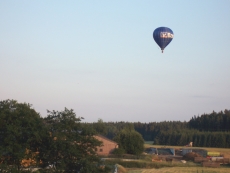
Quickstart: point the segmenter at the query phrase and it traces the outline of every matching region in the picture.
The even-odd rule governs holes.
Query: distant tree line
[[[230,146],[230,133],[228,132],[208,132],[202,131],[202,132],[195,130],[185,130],[187,131],[179,132],[161,132],[156,138],[156,140],[155,140],[157,144],[165,145],[184,146],[190,142],[193,142],[193,146],[200,147],[212,147],[225,148],[229,148]]]
[[[189,122],[189,127],[195,129],[202,131],[218,131],[229,132],[230,130],[230,110],[227,110],[227,109],[223,111],[218,112],[220,113],[213,112],[209,114],[204,114],[200,116],[196,116],[192,117],[192,118]]]
[[[184,146],[190,142],[193,142],[193,145],[199,147],[217,147],[230,148],[230,111],[226,109],[217,113],[213,111],[212,113],[208,114],[204,114],[200,116],[195,116],[191,118],[189,122],[174,121],[152,122],[147,123],[135,122],[102,122],[102,121],[94,123],[87,123],[84,125],[92,126],[99,132],[103,133],[106,136],[112,140],[120,130],[124,128],[128,124],[132,124],[135,130],[141,134],[145,141],[153,141],[153,144],[166,145]]]

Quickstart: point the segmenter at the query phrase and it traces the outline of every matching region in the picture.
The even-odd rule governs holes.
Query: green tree
[[[134,130],[134,128],[131,128],[130,124],[127,128],[125,128],[118,133],[115,137],[114,140],[119,143],[119,147],[124,149],[126,153],[130,154],[139,155],[144,151],[144,140],[141,135],[141,134]]]
[[[16,169],[19,171],[21,164],[22,159],[31,158],[33,153],[37,151],[37,149],[41,142],[42,137],[40,132],[43,129],[42,120],[39,114],[31,107],[32,105],[25,103],[19,103],[14,100],[4,100],[0,102],[0,163],[7,165],[11,165],[11,169]]]
[[[93,124],[93,126],[97,133],[103,135],[107,135],[108,132],[107,131],[106,126],[103,121],[102,119],[98,119],[98,122]]]
[[[50,164],[55,166],[56,171],[61,171],[65,170],[65,172],[80,172],[89,173],[93,172],[97,173],[105,171],[99,168],[100,160],[96,153],[96,147],[101,145],[100,141],[96,140],[93,135],[94,135],[93,131],[89,128],[83,128],[80,122],[82,118],[77,118],[75,113],[71,110],[65,108],[65,110],[60,112],[58,111],[48,111],[48,115],[45,119],[46,128],[49,133],[43,141],[45,142],[41,145],[39,149],[41,161],[46,165]]]

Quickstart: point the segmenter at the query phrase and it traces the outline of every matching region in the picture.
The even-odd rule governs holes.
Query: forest
[[[226,110],[218,112],[213,111],[213,112],[208,114],[204,114],[192,117],[188,122],[175,121],[153,122],[146,123],[136,122],[104,122],[100,119],[95,123],[86,123],[87,126],[92,126],[97,132],[102,134],[111,139],[123,128],[128,125],[133,126],[135,130],[141,134],[145,141],[153,141],[153,144],[160,145],[165,145],[184,146],[190,142],[193,142],[193,146],[200,147],[211,147],[230,148],[230,110],[224,109]]]

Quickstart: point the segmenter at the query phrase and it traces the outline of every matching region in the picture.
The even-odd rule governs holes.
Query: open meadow
[[[210,168],[202,167],[201,165],[185,164],[184,166],[180,164],[179,165],[179,166],[175,164],[175,166],[169,167],[165,167],[157,169],[153,168],[153,169],[129,168],[131,169],[126,168],[126,173],[229,173],[230,171],[230,166],[229,164],[224,166],[222,165],[221,167],[217,168]],[[230,158],[230,149],[228,148],[216,148],[198,147],[190,147],[193,149],[203,149],[208,151],[209,152],[218,152],[226,158]],[[145,144],[145,148],[153,147],[156,148],[169,148],[180,149],[184,147],[185,146],[169,146],[155,145],[151,145],[150,142],[146,142]],[[161,164],[163,163],[158,163]]]
[[[127,173],[228,173],[230,172],[230,168],[211,168],[195,167],[172,167],[168,168],[152,169],[144,169],[128,170]]]

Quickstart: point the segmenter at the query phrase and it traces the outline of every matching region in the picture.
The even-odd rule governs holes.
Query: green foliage
[[[101,135],[106,135],[107,133],[106,127],[102,119],[98,119],[98,122],[97,123],[93,123],[93,127],[96,132]]]
[[[230,130],[229,126],[230,120],[230,111],[226,110],[222,112],[217,113],[213,111],[211,114],[206,114],[199,116],[195,116],[188,122],[173,121],[165,122],[136,123],[124,122],[110,122],[106,123],[99,119],[97,123],[81,123],[82,118],[76,116],[72,109],[66,109],[63,111],[48,111],[48,116],[42,119],[39,114],[34,110],[30,104],[24,103],[19,103],[14,100],[4,100],[0,102],[0,166],[1,172],[21,172],[20,167],[22,159],[27,158],[31,158],[35,159],[37,164],[42,163],[44,167],[48,165],[54,165],[54,172],[65,170],[67,172],[105,172],[109,170],[106,167],[102,169],[100,160],[96,153],[96,148],[102,144],[92,136],[96,134],[102,134],[111,139],[115,139],[119,144],[119,148],[114,151],[117,156],[122,155],[125,153],[139,155],[144,151],[144,140],[154,141],[154,144],[169,145],[185,145],[189,142],[193,142],[193,146],[219,147],[226,148],[230,148]],[[39,155],[34,155],[35,151],[39,151]]]
[[[230,111],[226,109],[226,110],[217,113],[213,111],[212,113],[208,114],[204,114],[200,116],[193,116],[189,122],[172,121],[156,122],[143,123],[137,122],[132,123],[128,122],[106,122],[108,123],[103,122],[103,129],[106,129],[105,135],[110,139],[114,139],[115,136],[120,133],[121,130],[129,128],[134,129],[141,134],[145,141],[154,141],[154,144],[165,145],[175,145],[182,146],[186,145],[192,141],[194,146],[213,147],[218,147],[229,148],[230,146]],[[87,125],[93,127],[95,124],[86,123]]]
[[[218,147],[229,148],[230,146],[230,111],[226,109],[226,110],[217,113],[213,111],[212,113],[208,114],[204,114],[200,116],[193,116],[189,122],[172,121],[156,122],[143,123],[137,122],[132,123],[128,122],[106,122],[108,123],[103,122],[103,129],[106,129],[105,135],[110,139],[114,139],[115,136],[120,133],[120,131],[129,126],[129,128],[133,128],[140,133],[145,141],[154,141],[154,144],[159,145],[175,145],[182,146],[186,145],[192,141],[194,146],[213,147]],[[87,123],[87,126],[92,127],[95,125],[93,124]]]
[[[104,162],[108,165],[113,165],[118,164],[124,166],[126,168],[155,168],[159,169],[157,168],[170,167],[181,167],[194,166],[198,166],[195,164],[190,164],[189,162],[186,164],[185,164],[178,162],[174,162],[170,163],[166,162],[160,162],[144,161],[137,160],[135,161],[124,161],[121,159],[113,159],[115,160],[110,159],[112,160],[107,160]]]
[[[101,142],[94,138],[95,131],[91,128],[87,127],[82,127],[80,122],[82,118],[77,118],[72,109],[68,110],[66,107],[64,111],[48,111],[48,116],[45,118],[41,118],[37,112],[33,109],[32,109],[30,104],[22,103],[18,103],[14,100],[6,100],[0,102],[0,168],[1,172],[23,172],[21,168],[21,160],[28,158],[33,158],[37,164],[41,164],[45,167],[49,165],[53,166],[53,168],[46,171],[44,169],[39,171],[46,172],[78,172],[89,173],[93,172],[95,173],[108,172],[110,168],[103,166],[104,167],[99,166],[102,164],[100,159],[96,154],[96,148],[101,145]]]
[[[33,109],[32,109],[30,104],[24,103],[19,103],[14,100],[5,100],[0,102],[0,155],[1,153],[0,162],[9,165],[16,166],[18,171],[20,168],[21,160],[24,158],[31,157],[33,152],[36,152],[38,147],[40,144],[42,137],[39,131],[43,129],[42,120],[37,112]]]
[[[117,148],[113,151],[112,155],[113,154],[120,156],[124,154],[125,154],[125,150],[124,149],[120,147],[121,148]]]
[[[0,172],[3,173],[23,173],[25,172],[29,173],[29,171],[18,170],[17,166],[15,165],[11,165],[11,166],[4,164],[0,164]]]
[[[229,127],[230,121],[230,110],[229,110],[225,109],[227,110],[221,111],[218,113],[217,114],[214,110],[212,113],[208,114],[204,114],[200,116],[196,116],[192,117],[192,118],[188,123],[190,128],[197,129],[201,131],[230,131],[230,125]]]
[[[70,110],[65,107],[65,110],[60,112],[58,111],[48,111],[48,116],[43,120],[50,135],[46,135],[41,146],[39,147],[40,157],[45,167],[50,164],[55,166],[55,169],[60,171],[65,169],[65,172],[82,172],[86,173],[97,172],[101,172],[101,168],[97,166],[100,162],[99,158],[96,154],[96,147],[101,145],[101,142],[94,138],[94,133],[88,128],[85,129],[82,127],[80,122],[82,118],[77,118],[75,114],[72,109]]]
[[[127,154],[129,154],[140,155],[144,150],[144,141],[140,133],[136,132],[133,127],[129,125],[124,129],[120,131],[114,139],[119,144],[119,148],[120,148],[124,149]]]

